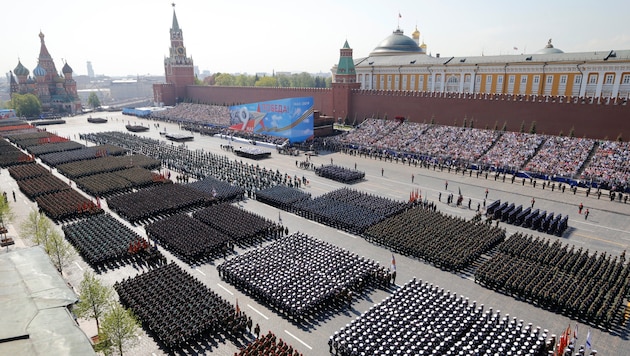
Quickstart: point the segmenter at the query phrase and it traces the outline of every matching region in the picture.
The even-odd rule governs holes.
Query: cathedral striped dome
[[[16,66],[14,70],[14,74],[17,76],[28,76],[30,72],[29,71],[28,69],[21,64],[21,61],[18,61],[18,65]]]
[[[33,74],[38,77],[42,77],[46,75],[46,70],[42,67],[39,65],[34,69]]]

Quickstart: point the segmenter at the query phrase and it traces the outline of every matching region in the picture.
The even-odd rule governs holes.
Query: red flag
[[[236,314],[240,314],[240,308],[238,303],[238,299],[236,297],[236,303],[235,308]]]
[[[396,271],[396,262],[395,257],[392,253],[392,262],[391,260],[392,270],[395,271]]]

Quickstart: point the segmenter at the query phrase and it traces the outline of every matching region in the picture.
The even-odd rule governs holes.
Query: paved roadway
[[[489,189],[487,204],[498,199],[528,206],[534,197],[536,207],[569,216],[569,230],[560,240],[566,243],[617,256],[630,246],[630,204],[611,202],[604,194],[599,201],[594,194],[587,198],[582,190],[577,193],[543,190],[541,182],[534,188],[527,182],[524,187],[518,179],[513,185],[507,180],[479,177],[438,171],[338,153],[327,153],[311,159],[315,165],[334,163],[346,167],[365,171],[367,179],[350,187],[397,200],[407,200],[411,191],[417,189],[427,198],[436,202],[440,211],[471,219],[478,203],[483,203],[485,188]],[[375,290],[360,296],[351,309],[327,314],[309,326],[296,326],[220,279],[215,267],[219,260],[193,268],[179,261],[166,251],[162,250],[169,260],[174,260],[217,293],[233,303],[237,300],[243,311],[252,317],[253,321],[260,324],[262,333],[270,330],[290,343],[305,355],[328,355],[327,341],[328,337],[389,295],[391,291]],[[576,321],[481,287],[466,274],[459,275],[443,271],[419,260],[396,254],[398,286],[415,277],[437,285],[485,306],[549,330],[550,334],[559,334],[570,324],[575,329]],[[301,231],[389,266],[391,254],[387,249],[369,243],[359,237],[302,218],[286,212],[280,212],[283,224],[292,232]],[[157,131],[179,132],[177,125],[159,122],[159,129],[154,126],[155,122],[122,115],[118,113],[100,113],[92,115],[110,118],[108,124],[89,124],[86,115],[66,119],[66,124],[46,127],[50,131],[79,142],[78,133],[108,131],[126,131],[124,125],[129,121],[151,126],[151,130],[141,135],[163,140]],[[305,160],[304,156],[294,157],[279,155],[273,150],[271,158],[255,163],[293,175],[304,176],[311,182],[304,190],[318,196],[345,185],[318,177],[312,172],[296,167],[296,159]],[[591,328],[592,342],[601,355],[630,355],[627,324],[621,333],[603,331]],[[16,237],[16,248],[30,244],[17,236],[17,226],[36,205],[19,192],[16,184],[3,169],[0,179],[1,188],[11,197],[11,190],[17,193],[17,202],[14,206],[15,219],[9,227],[10,235]],[[214,340],[185,353],[194,354],[232,355],[239,349],[232,341]],[[195,134],[194,141],[186,143],[188,148],[232,155],[221,150],[219,146],[227,142],[223,139]],[[138,355],[161,355],[166,353],[154,341],[143,332],[129,354]],[[78,256],[64,271],[64,276],[74,287],[79,285],[83,272],[90,267]],[[143,272],[137,266],[128,266],[100,274],[106,284]],[[278,210],[252,200],[247,200],[241,204],[245,209],[273,220],[278,220]],[[444,202],[449,192],[457,195],[459,188],[464,196],[464,208],[437,202],[440,191]],[[556,237],[509,225],[502,224],[508,235],[520,231],[552,239]],[[81,326],[90,337],[95,333],[94,321],[81,321]],[[581,203],[591,211],[588,220],[577,213],[577,206]],[[584,343],[588,326],[578,322],[580,343]],[[142,235],[146,237],[143,227],[132,227]],[[467,208],[468,198],[472,198],[472,211]],[[569,284],[559,288],[574,288]],[[247,145],[235,143],[235,147]],[[448,191],[444,190],[447,180]],[[416,178],[411,182],[412,173]]]

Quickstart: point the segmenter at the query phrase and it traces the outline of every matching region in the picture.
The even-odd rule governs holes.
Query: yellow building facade
[[[453,57],[427,54],[427,46],[421,42],[417,28],[410,39],[399,28],[384,40],[367,57],[354,59],[357,76],[357,82],[361,83],[361,89],[374,90],[416,91],[454,93],[467,93],[578,97],[585,98],[614,98],[627,99],[630,95],[630,50],[611,50],[587,52],[566,53],[554,47],[550,39],[545,47],[533,53],[508,55]]]

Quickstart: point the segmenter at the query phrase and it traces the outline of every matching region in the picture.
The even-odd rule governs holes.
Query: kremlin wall
[[[348,124],[357,124],[369,117],[392,118],[403,115],[409,121],[461,126],[466,121],[469,126],[473,120],[475,128],[501,128],[505,125],[507,131],[519,131],[522,126],[527,133],[534,121],[537,133],[555,135],[572,133],[577,137],[615,140],[620,137],[625,141],[630,138],[630,109],[627,103],[630,92],[630,50],[613,50],[601,52],[565,53],[552,45],[550,39],[545,47],[533,54],[471,57],[445,57],[427,55],[427,45],[421,41],[418,29],[408,38],[399,28],[379,43],[369,56],[355,59],[347,41],[341,49],[339,63],[333,67],[333,83],[330,89],[308,88],[227,87],[193,85],[194,79],[192,58],[186,56],[182,31],[173,12],[170,55],[165,61],[166,83],[154,85],[154,100],[156,105],[173,105],[183,101],[219,105],[230,105],[297,97],[312,96],[314,100],[314,110]]]

